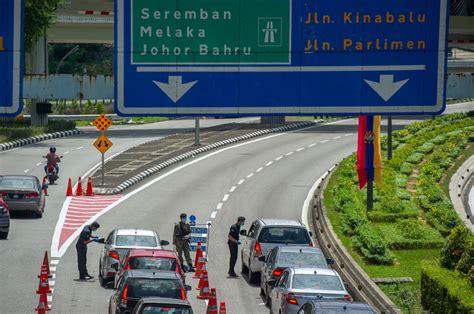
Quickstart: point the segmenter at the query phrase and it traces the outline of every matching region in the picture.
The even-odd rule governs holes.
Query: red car
[[[123,259],[119,268],[117,264],[117,271],[115,277],[115,283],[116,283],[124,271],[136,269],[139,270],[151,270],[174,271],[180,275],[184,284],[186,283],[185,278],[185,274],[180,263],[176,252],[171,250],[153,249],[131,249]]]

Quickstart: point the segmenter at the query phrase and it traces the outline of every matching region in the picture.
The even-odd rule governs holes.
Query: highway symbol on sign
[[[106,131],[112,124],[112,120],[107,117],[103,112],[101,115],[94,120],[94,122],[93,122],[97,129],[102,132]]]
[[[104,154],[111,148],[113,144],[105,135],[101,135],[93,144],[96,148],[98,150],[103,154]]]
[[[23,108],[22,100],[23,66],[23,16],[22,12],[23,6],[23,0],[2,0],[0,3],[0,92],[0,116],[14,116],[20,113]]]
[[[347,115],[368,114],[435,114],[445,109],[445,86],[448,4],[447,0],[416,0],[408,1],[392,0],[332,1],[296,0],[245,0],[233,1],[211,0],[170,0],[166,1],[146,0],[116,0],[116,68],[115,103],[117,112],[122,115],[166,115],[171,116],[194,115],[306,115],[329,114]]]

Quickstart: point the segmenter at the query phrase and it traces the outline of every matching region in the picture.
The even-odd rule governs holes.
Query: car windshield
[[[335,290],[339,291],[344,290],[341,282],[338,277],[333,275],[311,274],[295,274],[293,277],[292,288],[297,289],[302,289],[325,290]]]
[[[144,247],[157,247],[157,242],[155,238],[156,237],[151,236],[131,235],[117,235],[116,242],[116,246],[123,246]]]
[[[304,228],[287,227],[268,227],[263,229],[259,237],[258,241],[262,243],[279,243],[300,244],[304,244],[309,243],[309,238],[307,233]]]
[[[28,190],[34,189],[34,182],[32,179],[24,178],[3,177],[2,177],[0,177],[0,189],[4,188],[5,189],[30,189]]]
[[[180,308],[172,306],[167,306],[151,305],[149,306],[145,306],[143,310],[144,314],[173,314],[192,314],[192,312],[190,308]]]
[[[327,263],[325,258],[321,252],[281,252],[276,263],[281,264],[290,265],[304,267],[320,267],[327,268]]]
[[[130,269],[144,269],[161,270],[176,271],[176,260],[171,258],[149,257],[131,257],[129,263]]]
[[[181,287],[178,280],[164,279],[140,278],[133,278],[130,282],[128,286],[128,297],[136,298],[149,297],[155,297],[176,298],[181,299]]]

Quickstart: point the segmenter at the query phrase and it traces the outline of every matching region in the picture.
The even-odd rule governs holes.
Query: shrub
[[[439,135],[433,139],[432,142],[437,145],[443,144],[446,140],[446,136],[442,135]]]
[[[76,125],[75,121],[61,120],[54,120],[56,121],[51,121],[49,122],[47,127],[46,128],[46,132],[48,133],[59,132],[57,131],[71,130],[75,128],[77,126]]]
[[[409,175],[412,173],[413,169],[413,165],[411,163],[405,162],[401,165],[400,170],[400,171],[402,174]]]
[[[432,152],[434,148],[434,144],[430,142],[426,142],[428,143],[425,143],[419,147],[418,147],[416,151],[420,153],[427,154],[431,153]]]
[[[442,266],[452,271],[460,260],[462,255],[468,249],[470,232],[464,225],[460,225],[453,229],[441,251],[440,258],[441,266]]]
[[[382,211],[372,211],[367,214],[368,219],[372,222],[395,222],[401,219],[417,218],[419,213],[415,212],[411,212],[393,213],[386,213]]]
[[[360,213],[355,209],[352,207],[346,206],[343,210],[341,218],[342,220],[343,232],[349,236],[353,235],[355,230],[360,226],[366,223],[367,223],[367,219]]]
[[[395,179],[395,183],[397,187],[404,188],[407,186],[408,176],[403,174],[397,174]]]
[[[354,245],[370,263],[379,264],[393,264],[395,260],[393,255],[382,238],[375,233],[373,229],[366,224],[365,224],[358,227],[355,231],[356,235],[352,240]]]
[[[467,275],[467,277],[472,287],[473,286],[474,288],[474,264],[469,271]]]
[[[461,257],[456,266],[456,270],[457,270],[462,273],[467,274],[468,274],[472,267],[474,267],[474,241],[470,240],[468,245]]]
[[[413,164],[419,164],[423,159],[424,155],[421,153],[415,153],[408,157],[406,161]]]
[[[397,189],[396,191],[396,195],[399,199],[408,201],[411,200],[411,195],[407,190],[401,189]]]
[[[430,312],[439,313],[471,313],[474,309],[474,290],[467,280],[463,278],[456,272],[452,272],[439,266],[435,261],[424,261],[422,264],[421,287],[421,302],[424,308]]]

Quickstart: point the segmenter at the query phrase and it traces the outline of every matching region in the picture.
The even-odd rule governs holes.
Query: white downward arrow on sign
[[[164,83],[159,81],[153,81],[171,100],[176,103],[199,81],[195,81],[183,84],[182,81],[182,76],[169,76],[168,83]]]
[[[383,98],[385,102],[389,101],[409,80],[409,79],[397,82],[394,82],[394,75],[380,75],[380,82],[376,82],[368,80],[363,80],[382,98]]]

